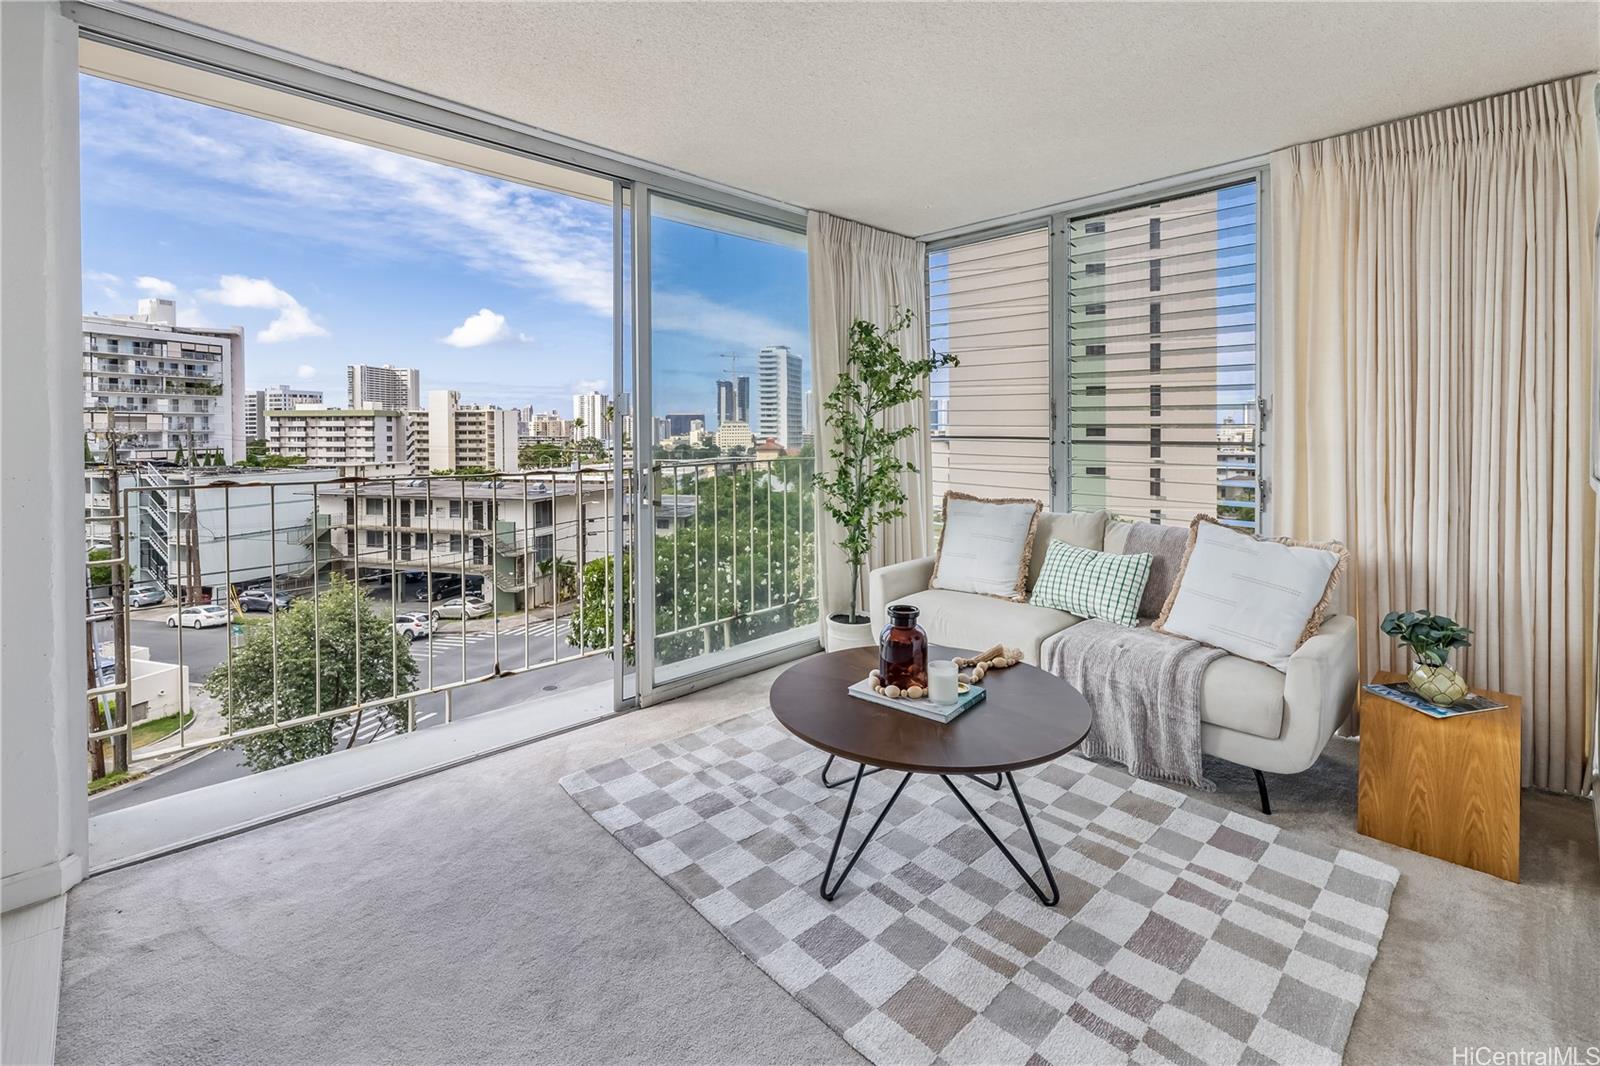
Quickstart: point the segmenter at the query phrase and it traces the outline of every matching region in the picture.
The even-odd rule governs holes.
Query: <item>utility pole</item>
[[[109,504],[109,535],[113,560],[110,564],[110,598],[115,652],[113,681],[119,685],[126,685],[130,675],[130,646],[126,614],[126,596],[131,562],[120,482],[120,450],[125,436],[117,429],[114,411],[105,406],[105,428],[101,434],[104,441]],[[129,746],[127,734],[112,737],[113,763],[114,772],[125,773],[129,767]],[[129,722],[129,691],[122,687],[113,696],[113,726],[120,728]],[[90,622],[89,681],[91,687],[100,687],[97,626]],[[91,741],[91,756],[95,776],[105,776],[104,746],[98,741]]]

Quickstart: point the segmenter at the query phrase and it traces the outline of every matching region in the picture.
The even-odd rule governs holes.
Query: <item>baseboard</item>
[[[0,882],[0,912],[6,913],[60,896],[83,879],[85,867],[82,855],[72,854],[55,862],[6,876]]]

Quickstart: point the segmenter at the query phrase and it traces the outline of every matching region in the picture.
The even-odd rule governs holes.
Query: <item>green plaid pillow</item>
[[[1083,618],[1100,618],[1128,627],[1137,626],[1137,609],[1151,569],[1151,554],[1113,554],[1080,547],[1058,540],[1052,540],[1029,602],[1033,605],[1065,611]]]

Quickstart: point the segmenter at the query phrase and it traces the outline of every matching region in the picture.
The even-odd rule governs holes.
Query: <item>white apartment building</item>
[[[802,375],[801,359],[785,345],[763,347],[758,356],[759,386],[757,436],[774,439],[785,448],[801,446],[804,429]]]
[[[407,415],[399,411],[370,408],[340,409],[302,407],[286,411],[268,411],[266,415],[268,450],[275,455],[303,458],[311,465],[346,465],[393,464],[405,461]]]
[[[562,417],[555,411],[540,413],[529,413],[526,419],[526,425],[522,435],[536,439],[558,440],[571,438],[572,430],[571,421]]]
[[[598,392],[588,392],[573,396],[573,435],[575,439],[604,438],[606,434],[606,410],[610,402],[606,394]],[[581,418],[582,424],[581,428],[576,425]]]
[[[456,390],[430,390],[426,410],[409,412],[405,443],[407,460],[417,473],[473,467],[511,471],[516,471],[519,440],[517,410],[461,404]]]
[[[380,366],[353,364],[347,366],[348,407],[354,408],[370,406],[390,410],[414,410],[421,407],[420,373],[417,369],[396,367],[386,364]]]
[[[141,298],[136,315],[83,315],[83,408],[90,450],[103,459],[106,431],[120,434],[123,457],[171,458],[181,449],[186,453],[219,453],[229,463],[243,457],[245,438],[243,327],[178,327],[173,300]]]

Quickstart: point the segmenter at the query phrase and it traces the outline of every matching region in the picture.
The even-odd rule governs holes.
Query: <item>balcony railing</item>
[[[417,728],[419,700],[442,696],[444,722],[454,719],[454,695],[471,686],[612,654],[610,642],[566,639],[567,620],[591,607],[592,588],[576,577],[588,564],[610,559],[615,481],[609,468],[512,474],[328,480],[302,479],[186,485],[126,474],[118,510],[98,520],[114,555],[92,565],[117,569],[110,588],[111,608],[89,618],[91,646],[106,649],[91,684],[92,746],[112,745],[118,769],[224,745],[322,751],[355,738],[364,715],[385,720],[384,736]],[[135,621],[152,630],[170,616],[186,622],[169,630],[175,666],[191,670],[206,699],[180,685],[172,736],[142,746],[130,712],[134,686],[125,674]],[[165,509],[170,500],[177,516],[169,524],[139,524],[155,555],[170,561],[170,591],[182,606],[212,603],[224,608],[221,648],[212,628],[192,629],[174,601],[137,618],[127,606],[127,558],[146,554],[130,542],[124,515]],[[431,614],[464,589],[482,596],[492,610],[487,618],[445,621],[439,648],[396,632],[392,619],[406,612]],[[415,526],[426,528],[433,499],[457,504],[479,535],[443,551],[431,536],[401,551],[395,538]],[[248,584],[297,598],[289,609],[241,616],[234,598]],[[383,516],[358,515],[354,525],[341,524],[348,503],[361,512],[376,497],[394,514],[401,499],[414,499],[421,510],[407,526],[383,525]],[[468,645],[493,648],[487,664],[469,662]],[[442,534],[464,525],[461,517],[439,520]],[[119,632],[108,642],[94,627],[112,622]],[[210,725],[195,717],[198,702],[210,705]],[[364,538],[377,529],[384,546],[368,547]]]

